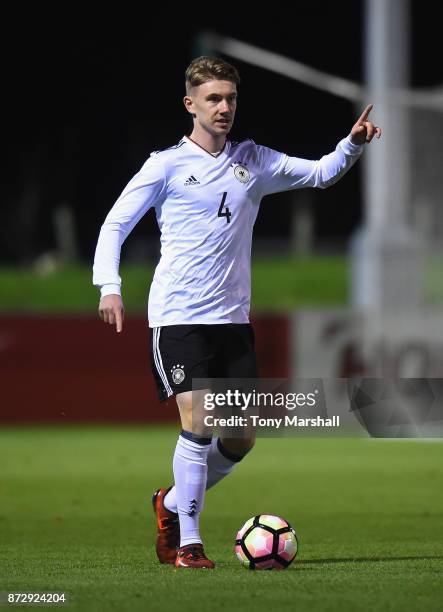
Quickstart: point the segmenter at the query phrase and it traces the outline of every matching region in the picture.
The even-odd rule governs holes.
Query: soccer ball
[[[235,553],[241,564],[248,569],[265,570],[281,570],[287,568],[293,561],[297,553],[298,543],[295,531],[287,521],[277,516],[262,514],[249,519],[237,533],[235,544]]]

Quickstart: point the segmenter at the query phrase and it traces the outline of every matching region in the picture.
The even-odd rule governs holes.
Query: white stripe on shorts
[[[153,352],[155,364],[158,373],[165,387],[168,397],[173,395],[173,391],[169,384],[169,382],[165,371],[163,365],[159,347],[160,333],[161,327],[154,327],[153,330]]]

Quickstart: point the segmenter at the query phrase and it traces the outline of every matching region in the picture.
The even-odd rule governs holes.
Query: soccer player
[[[205,556],[199,529],[199,519],[206,491],[228,475],[254,444],[253,434],[237,438],[213,438],[203,423],[203,390],[193,390],[192,378],[255,378],[257,374],[253,331],[249,323],[250,291],[250,258],[253,227],[263,195],[311,186],[325,189],[338,181],[351,167],[374,136],[380,137],[382,131],[367,119],[373,105],[367,106],[347,137],[340,141],[334,151],[316,161],[290,157],[248,139],[238,142],[227,140],[236,113],[239,76],[235,67],[218,58],[200,57],[192,61],[186,72],[185,108],[193,117],[193,132],[168,149],[154,152],[127,185],[106,218],[100,232],[95,256],[93,282],[101,291],[99,313],[102,320],[122,332],[124,311],[120,288],[119,265],[121,245],[135,225],[150,208],[154,208],[161,234],[161,255],[150,289],[148,313],[151,339],[152,368],[161,402],[175,394],[182,426],[173,458],[174,486],[158,489],[153,498],[158,530],[156,550],[160,562],[186,568],[214,568],[214,563]]]

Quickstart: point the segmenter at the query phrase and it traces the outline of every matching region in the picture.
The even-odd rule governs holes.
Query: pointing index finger
[[[123,326],[123,322],[122,311],[121,313],[120,309],[117,309],[115,313],[115,317],[116,329],[117,333],[120,333],[122,330]]]
[[[365,109],[359,119],[358,118],[357,124],[362,125],[367,120],[368,116],[371,111],[373,107],[373,104],[369,104]]]

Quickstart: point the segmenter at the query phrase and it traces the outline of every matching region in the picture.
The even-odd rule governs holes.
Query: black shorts
[[[198,324],[178,325],[150,328],[150,341],[151,363],[160,401],[165,401],[168,397],[183,392],[193,390],[192,378],[257,378],[257,370],[254,332],[251,325],[247,324],[226,324],[204,325]]]

